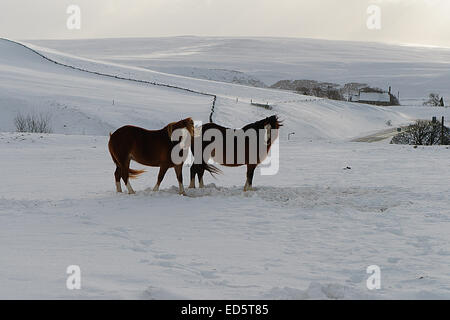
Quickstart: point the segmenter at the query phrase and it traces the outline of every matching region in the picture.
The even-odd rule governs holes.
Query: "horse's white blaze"
[[[271,137],[271,126],[272,125],[268,124],[264,126],[265,131],[264,138],[265,143],[267,144]]]
[[[130,182],[128,181],[126,185],[126,186],[128,190],[129,194],[134,194],[135,192],[131,186]]]
[[[194,130],[194,137],[198,137],[200,136],[202,132],[200,127],[195,127]]]
[[[122,192],[121,184],[119,180],[118,183],[116,180],[116,188],[117,192]]]

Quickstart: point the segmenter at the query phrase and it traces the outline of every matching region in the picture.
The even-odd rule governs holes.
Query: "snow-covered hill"
[[[205,189],[187,190],[187,197],[178,196],[174,172],[169,171],[158,193],[151,191],[158,171],[154,168],[133,182],[137,195],[116,194],[113,179],[114,166],[107,151],[107,133],[124,124],[134,124],[155,129],[185,116],[207,122],[211,111],[212,97],[185,91],[85,72],[51,62],[19,44],[0,39],[0,164],[2,181],[0,193],[0,298],[131,298],[154,299],[191,298],[202,299],[219,298],[230,299],[267,298],[271,299],[450,298],[450,281],[448,276],[449,238],[449,213],[450,150],[445,147],[418,147],[390,145],[385,142],[371,144],[348,142],[352,138],[386,128],[389,119],[394,125],[433,115],[450,116],[449,109],[409,107],[385,108],[312,98],[287,92],[198,79],[158,72],[134,66],[92,60],[33,46],[42,54],[61,63],[98,73],[177,86],[218,96],[213,118],[217,122],[237,127],[276,112],[285,122],[280,135],[280,171],[272,176],[255,175],[255,191],[244,193],[245,168],[223,168],[224,174],[214,179],[207,175]],[[46,112],[51,115],[54,134],[14,133],[13,119],[18,112]],[[81,290],[66,290],[66,267],[77,264],[81,269]],[[381,290],[368,291],[366,267],[374,264],[381,268]],[[273,111],[251,106],[250,100],[271,103]],[[189,172],[184,168],[184,182],[188,182]],[[109,50],[100,46],[98,56]]]
[[[223,82],[229,83],[233,83],[264,88],[268,86],[258,79],[257,79],[242,72],[234,70],[220,69],[212,69],[193,67],[171,67],[151,66],[151,70],[160,71],[166,73],[180,75],[195,78],[218,81]]]
[[[149,127],[159,127],[167,123],[188,115],[199,121],[208,121],[211,105],[211,97],[143,84],[137,84],[131,81],[113,79],[78,71],[49,62],[23,47],[6,41],[0,41],[3,54],[0,61],[5,71],[2,75],[2,99],[16,99],[15,104],[7,100],[2,102],[4,110],[2,120],[3,131],[11,131],[14,117],[18,111],[33,109],[45,110],[53,114],[54,133],[65,133],[106,134],[123,123],[132,123]],[[285,132],[295,132],[296,139],[347,139],[385,128],[386,122],[390,120],[393,125],[402,124],[412,120],[410,116],[397,112],[393,109],[320,99],[273,89],[265,89],[191,78],[153,71],[142,68],[81,58],[41,47],[31,46],[37,51],[55,61],[79,68],[110,75],[171,85],[216,95],[218,97],[213,118],[216,122],[229,126],[239,127],[255,120],[275,113],[285,120]],[[269,111],[249,104],[251,100],[270,103],[274,108]],[[27,60],[23,66],[20,59]],[[287,139],[287,135],[283,135],[280,139]],[[32,86],[28,83],[39,83]]]
[[[33,41],[33,43],[80,56],[157,70],[167,70],[185,75],[184,68],[215,69],[237,70],[271,85],[280,80],[308,79],[343,84],[349,82],[360,82],[386,89],[391,85],[396,95],[399,90],[401,98],[424,98],[431,92],[438,92],[448,99],[450,105],[450,48],[441,48],[419,47],[373,43],[286,38],[254,38],[244,37],[240,38],[208,37],[170,37],[163,38],[105,39],[66,41]]]
[[[14,131],[14,118],[19,112],[24,114],[33,113],[46,113],[50,115],[54,133],[107,135],[111,131],[126,123],[156,128],[165,126],[168,119],[180,119],[189,115],[203,121],[207,120],[212,98],[195,94],[185,93],[179,90],[169,89],[98,76],[57,65],[46,60],[29,50],[14,43],[0,40],[0,108],[1,112],[0,131]]]

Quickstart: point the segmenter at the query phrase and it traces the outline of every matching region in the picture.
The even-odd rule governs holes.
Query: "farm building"
[[[389,88],[389,92],[387,92],[380,90],[370,88],[360,89],[358,95],[351,96],[350,101],[355,102],[368,104],[386,106],[395,105],[399,105],[398,98],[391,94]]]

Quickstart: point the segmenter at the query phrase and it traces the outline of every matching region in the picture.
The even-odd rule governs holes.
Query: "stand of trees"
[[[421,145],[440,145],[441,143],[444,145],[450,145],[450,130],[448,127],[442,126],[442,122],[438,121],[417,120],[414,124],[408,126],[403,132],[398,134],[391,139],[391,144],[398,144]]]
[[[327,82],[322,82],[314,80],[281,80],[271,86],[271,88],[294,91],[300,94],[325,98],[336,100],[348,101],[351,96],[358,95],[359,91],[363,89],[367,92],[384,92],[382,89],[370,87],[368,84],[355,82],[347,83],[343,85]],[[399,105],[399,101],[394,95],[390,94],[391,98],[391,105]]]
[[[435,93],[430,93],[428,98],[429,99],[422,104],[425,106],[435,106],[444,107],[444,99],[439,94]]]

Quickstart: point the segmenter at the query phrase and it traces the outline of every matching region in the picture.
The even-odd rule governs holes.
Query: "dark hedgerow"
[[[441,145],[441,122],[439,121],[434,122],[425,120],[417,120],[415,123],[410,125],[402,132],[393,137],[390,144],[397,144],[420,145]],[[444,130],[443,145],[450,145],[450,129],[444,126]]]

